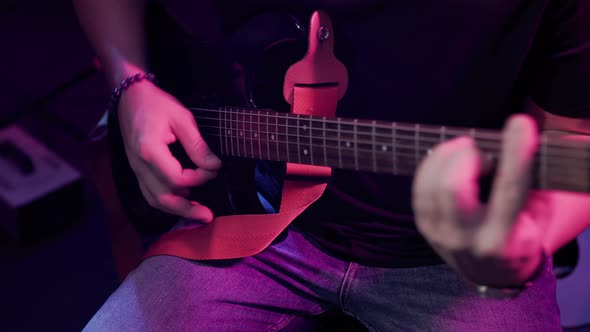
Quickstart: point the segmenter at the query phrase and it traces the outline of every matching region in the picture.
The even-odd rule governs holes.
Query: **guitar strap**
[[[174,229],[165,234],[153,245],[148,250],[144,258],[159,255],[171,255],[188,259],[204,260],[240,258],[254,255],[264,250],[282,233],[291,222],[322,195],[327,185],[326,181],[331,176],[331,169],[327,167],[287,163],[287,172],[284,180],[280,207],[278,213],[270,214],[219,216],[208,224]],[[343,64],[334,57],[333,50],[332,22],[325,13],[318,11],[312,15],[309,33],[309,51],[302,60],[292,65],[286,73],[283,90],[285,98],[292,106],[292,113],[310,115],[331,117],[335,116],[338,101],[342,98],[348,83],[347,71]],[[312,141],[308,151],[297,151],[312,157]],[[313,130],[312,126],[306,130]]]

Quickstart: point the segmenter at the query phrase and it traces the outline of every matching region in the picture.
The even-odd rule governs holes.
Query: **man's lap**
[[[140,264],[111,296],[88,324],[85,331],[160,331],[164,330],[187,331],[210,330],[277,331],[318,315],[330,308],[341,306],[346,313],[357,318],[371,330],[419,330],[423,331],[500,330],[538,331],[540,326],[545,331],[559,330],[559,318],[555,295],[555,281],[548,271],[541,281],[525,292],[515,301],[480,300],[460,277],[444,265],[399,269],[387,269],[368,267],[340,260],[326,254],[314,246],[298,232],[289,231],[285,238],[258,255],[244,259],[212,262],[198,262],[167,256],[151,257]]]

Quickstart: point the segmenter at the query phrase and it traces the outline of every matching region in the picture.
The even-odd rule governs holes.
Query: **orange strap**
[[[143,259],[156,255],[171,255],[188,259],[199,260],[227,259],[251,256],[260,252],[267,248],[278,235],[299,215],[322,195],[326,187],[326,179],[331,175],[331,168],[325,167],[287,163],[287,175],[283,185],[281,206],[279,212],[275,214],[223,216],[215,218],[210,224],[182,228],[173,230],[163,235],[155,244],[150,247]],[[338,87],[294,87],[294,94],[293,113],[300,114],[311,114],[325,116],[331,116],[335,115],[338,98]],[[289,180],[289,176],[302,176],[306,176],[306,180]]]

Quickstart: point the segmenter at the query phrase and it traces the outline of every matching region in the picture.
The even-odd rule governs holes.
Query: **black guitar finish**
[[[199,107],[218,108],[222,106],[238,106],[252,108],[271,108],[278,111],[289,111],[289,106],[282,98],[283,77],[288,67],[304,55],[307,45],[305,27],[292,15],[281,13],[271,13],[253,17],[242,24],[217,45],[198,45],[169,18],[160,16],[152,17],[150,36],[151,63],[162,88],[175,96],[187,107]],[[218,177],[202,187],[192,189],[191,198],[211,208],[216,216],[233,214],[264,213],[256,192],[262,193],[277,208],[280,191],[280,175],[284,167],[281,163],[256,161],[222,156],[218,153],[223,162],[223,168]],[[114,180],[119,197],[131,223],[141,232],[156,233],[167,231],[179,218],[165,213],[150,206],[141,193],[137,180],[127,160],[116,114],[112,113],[109,117],[109,142]],[[170,146],[172,152],[185,167],[195,167],[179,144],[175,143]],[[214,152],[219,152],[217,140],[203,137]],[[255,172],[265,178],[262,184],[255,182]]]

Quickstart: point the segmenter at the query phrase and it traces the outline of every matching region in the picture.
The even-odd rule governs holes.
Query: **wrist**
[[[143,76],[148,73],[145,66],[132,63],[125,61],[123,61],[116,65],[110,70],[108,75],[109,85],[111,89],[120,88],[123,81],[129,77],[133,76],[138,74]]]
[[[138,72],[124,78],[113,90],[111,94],[111,97],[107,106],[107,113],[114,113],[118,107],[119,102],[124,92],[128,89],[133,85],[138,85],[139,82],[150,81],[147,83],[158,83],[153,73]]]

